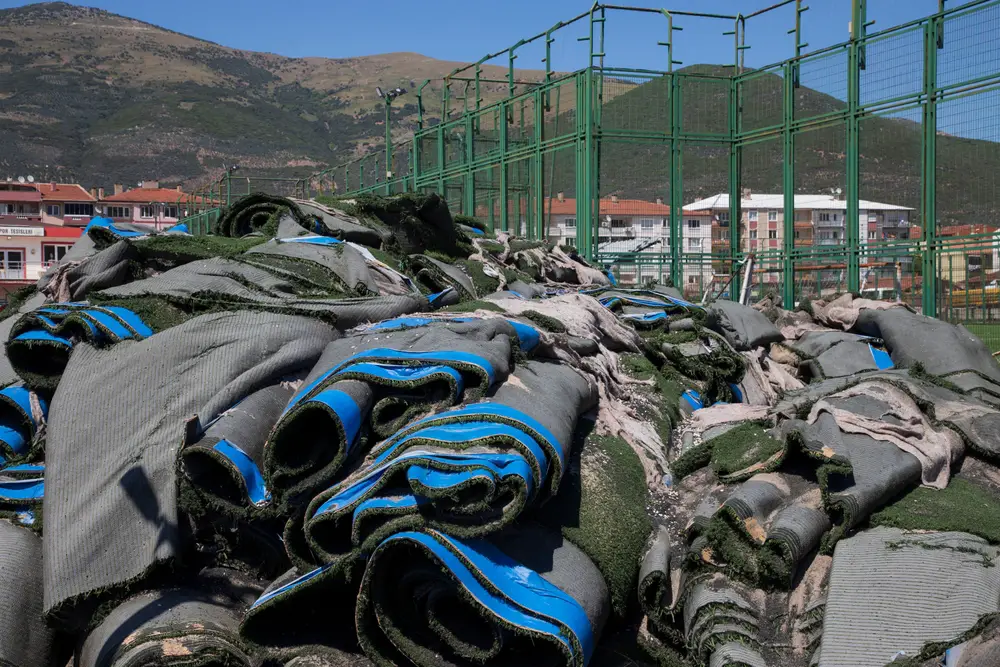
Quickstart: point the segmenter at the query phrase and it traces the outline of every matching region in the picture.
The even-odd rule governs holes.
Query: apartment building
[[[89,192],[78,184],[50,183],[35,183],[34,187],[39,193],[41,200],[41,220],[43,224],[52,225],[85,227],[94,215],[97,199],[96,192]]]
[[[670,272],[669,262],[663,262],[663,256],[670,253],[670,207],[660,199],[649,201],[610,196],[599,200],[598,251],[599,258],[613,261],[618,257],[619,280],[624,283],[640,283],[650,279],[660,279]],[[708,211],[700,212],[685,212],[681,222],[682,273],[685,286],[690,285],[689,290],[699,291],[711,279],[712,267],[708,255],[713,252],[712,217]],[[576,245],[577,238],[576,200],[560,196],[545,201],[545,211],[548,221],[549,241],[565,245]]]
[[[794,245],[798,247],[821,246],[837,246],[846,244],[847,234],[846,212],[848,203],[840,195],[798,194],[794,196],[794,217],[793,221]],[[751,252],[780,252],[784,245],[784,196],[780,194],[760,194],[744,191],[740,204],[741,212],[740,238],[741,248]],[[861,246],[876,245],[880,241],[910,238],[912,208],[897,205],[859,200],[859,240]],[[720,227],[728,227],[730,211],[729,194],[719,194],[684,206],[684,212],[709,211]],[[778,282],[778,274],[767,274],[765,280]]]
[[[103,215],[117,222],[125,222],[148,225],[154,229],[160,230],[173,225],[186,215],[191,196],[181,190],[180,186],[173,188],[160,188],[158,181],[147,181],[132,189],[126,189],[120,184],[115,184],[113,194],[100,198],[99,207]]]

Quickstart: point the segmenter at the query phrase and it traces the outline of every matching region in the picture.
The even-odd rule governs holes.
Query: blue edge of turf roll
[[[347,375],[375,380],[402,381],[423,380],[431,376],[449,377],[456,389],[456,395],[451,398],[456,402],[464,389],[464,380],[460,373],[444,363],[459,362],[480,367],[487,376],[489,387],[495,382],[495,372],[491,364],[483,357],[467,353],[447,351],[414,353],[382,348],[377,348],[360,352],[346,359],[299,390],[282,413],[282,419],[293,409],[304,402],[320,402],[331,410],[340,422],[346,439],[345,444],[348,454],[356,443],[363,419],[360,408],[350,396],[331,387],[315,392],[317,388]],[[250,502],[257,507],[269,504],[271,496],[262,473],[257,465],[236,443],[221,441],[212,448],[230,461],[240,476]],[[375,324],[368,329],[379,331],[426,326],[436,322],[471,322],[480,318],[466,317],[443,319],[401,317]],[[520,346],[528,352],[540,342],[540,334],[534,327],[508,319],[517,333]],[[440,482],[440,476],[430,476],[423,482],[427,484]]]
[[[533,433],[545,440],[551,452],[561,459],[562,451],[552,433],[531,417],[506,405],[484,402],[426,417],[403,428],[388,440],[365,474],[353,480],[316,510],[313,516],[332,511],[352,511],[355,518],[367,508],[388,506],[406,508],[429,501],[393,490],[393,498],[369,497],[369,491],[390,466],[413,463],[407,470],[407,478],[435,489],[448,488],[483,475],[518,475],[532,496],[547,476],[550,467],[548,455]],[[511,625],[548,636],[566,646],[570,655],[583,654],[579,664],[587,664],[593,651],[595,638],[585,611],[578,602],[531,570],[511,559],[490,543],[479,539],[457,539],[430,528],[420,532],[402,532],[385,539],[374,551],[385,549],[400,541],[412,542],[432,554],[484,609]],[[467,442],[471,439],[498,436],[515,439],[537,460],[540,477],[536,476],[521,450],[513,454],[430,453],[416,448],[405,452],[408,441]],[[324,565],[259,598],[252,608],[285,595],[326,571],[330,566]],[[445,472],[419,464],[439,459],[453,469]],[[450,422],[451,418],[470,418],[476,421]],[[489,581],[496,593],[482,585],[482,579]]]

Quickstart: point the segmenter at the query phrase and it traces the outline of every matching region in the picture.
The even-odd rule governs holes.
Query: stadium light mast
[[[376,87],[376,94],[385,102],[385,130],[386,172],[387,184],[386,186],[387,194],[391,194],[391,186],[389,183],[393,177],[393,159],[391,133],[391,104],[394,99],[406,93],[408,91],[398,87],[392,90],[384,91],[380,87]]]

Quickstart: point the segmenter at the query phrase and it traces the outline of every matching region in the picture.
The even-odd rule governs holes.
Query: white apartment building
[[[670,254],[670,207],[661,200],[651,201],[621,198],[614,196],[600,199],[597,254],[605,258],[620,254],[639,255],[632,261],[616,261],[620,281],[625,284],[641,283],[651,279],[659,280],[670,275],[670,263],[662,258]],[[684,255],[683,280],[688,291],[700,291],[711,278],[711,260],[703,256],[712,252],[712,220],[708,214],[694,213],[682,217],[682,251]],[[564,197],[545,200],[545,213],[549,222],[548,230],[550,242],[574,246],[577,242],[576,200]]]

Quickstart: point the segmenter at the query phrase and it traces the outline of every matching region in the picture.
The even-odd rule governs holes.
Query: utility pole
[[[386,170],[386,194],[391,194],[391,181],[394,177],[393,168],[393,158],[391,134],[391,104],[394,99],[406,93],[408,91],[398,87],[393,90],[383,92],[380,87],[376,87],[376,92],[379,97],[383,99],[385,111],[385,152],[386,156],[385,160]]]

